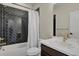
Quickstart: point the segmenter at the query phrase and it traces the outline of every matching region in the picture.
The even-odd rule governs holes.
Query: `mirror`
[[[70,35],[70,13],[74,11],[72,10],[74,10],[76,9],[72,6],[75,6],[75,4],[71,4],[63,3],[57,3],[56,5],[55,3],[53,10],[54,8],[54,13],[56,16],[56,36],[65,36],[63,35],[67,34],[69,38]]]
[[[68,37],[69,39],[70,37],[79,39],[79,27],[78,29],[79,23],[79,7],[78,6],[79,4],[77,4],[71,3],[73,4],[69,3],[58,3],[54,5],[54,13],[56,16],[56,36],[64,36],[65,33]]]

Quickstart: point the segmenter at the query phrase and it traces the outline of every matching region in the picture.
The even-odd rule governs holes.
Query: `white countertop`
[[[79,44],[78,39],[69,39],[65,42],[63,41],[63,37],[52,37],[54,38],[46,39],[41,39],[41,44],[43,44],[49,47],[61,52],[68,55],[73,56],[79,56]]]

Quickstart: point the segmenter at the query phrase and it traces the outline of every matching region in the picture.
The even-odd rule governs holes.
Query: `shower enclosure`
[[[21,10],[10,7],[6,6],[0,5],[0,44],[1,46],[5,45],[9,45],[19,43],[27,42],[28,36],[28,12],[26,11]]]

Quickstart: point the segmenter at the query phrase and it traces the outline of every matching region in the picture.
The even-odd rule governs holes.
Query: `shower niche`
[[[0,46],[9,45],[18,43],[22,43],[27,42],[28,36],[28,11],[25,11],[14,8],[8,6],[0,5]]]

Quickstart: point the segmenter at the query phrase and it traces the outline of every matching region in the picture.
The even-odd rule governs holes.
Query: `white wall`
[[[57,35],[59,36],[63,35],[64,32],[68,32],[69,30],[69,23],[70,17],[70,13],[74,11],[78,11],[79,9],[79,4],[77,3],[68,3],[70,4],[66,3],[57,3],[59,4],[55,4],[54,7],[54,13],[56,14],[57,18],[56,17],[57,25]]]
[[[53,4],[50,3],[50,4],[45,3],[41,4],[43,3],[39,4],[41,3],[33,5],[33,9],[41,8],[40,9],[40,38],[49,38],[53,36]]]

